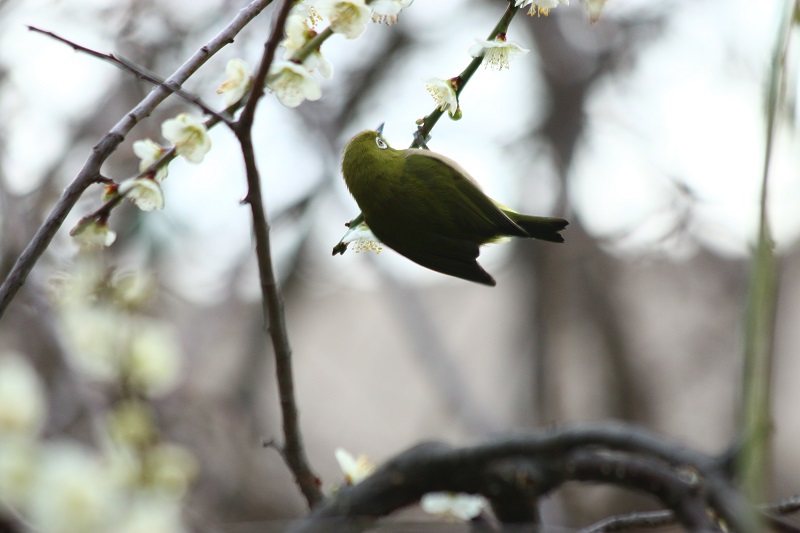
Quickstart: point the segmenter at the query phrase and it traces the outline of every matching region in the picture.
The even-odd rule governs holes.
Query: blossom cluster
[[[155,413],[147,399],[169,393],[178,383],[180,360],[175,334],[166,326],[140,314],[153,292],[153,280],[138,273],[115,273],[102,268],[93,254],[82,254],[75,270],[55,283],[55,305],[69,358],[69,370],[78,380],[125,392],[122,398],[91,414],[98,439],[93,448],[66,437],[42,435],[47,419],[46,389],[29,358],[15,353],[0,353],[0,503],[31,530],[52,533],[140,533],[144,532],[181,533],[187,531],[181,516],[182,499],[197,472],[197,461],[189,451],[158,436]]]
[[[476,38],[476,42],[467,52],[474,58],[481,58],[485,68],[497,70],[504,70],[509,68],[511,60],[519,56],[527,54],[529,50],[507,40],[505,33],[500,33],[493,38],[486,40]],[[458,76],[447,80],[436,78],[431,78],[425,81],[426,88],[433,98],[438,109],[443,112],[447,112],[452,119],[457,120],[461,118],[462,114],[458,100],[458,92],[461,81]],[[515,0],[515,7],[525,7],[530,6],[529,14],[547,16],[551,10],[559,5],[568,5],[570,0]]]
[[[319,82],[313,75],[316,71],[322,78],[331,79],[333,72],[333,68],[329,61],[323,56],[320,48],[321,42],[313,41],[319,34],[316,29],[320,21],[327,20],[329,32],[342,35],[348,39],[354,39],[362,35],[370,21],[390,25],[397,22],[399,13],[411,4],[413,0],[374,0],[369,4],[364,0],[317,0],[302,2],[295,6],[286,23],[285,32],[286,36],[281,45],[284,51],[283,59],[272,64],[267,80],[267,87],[274,92],[281,103],[288,107],[298,107],[304,100],[315,101],[321,97],[321,90]]]

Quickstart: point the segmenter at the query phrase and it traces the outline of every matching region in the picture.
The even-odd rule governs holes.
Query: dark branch
[[[240,143],[245,164],[248,188],[245,202],[250,205],[262,296],[262,312],[271,337],[276,360],[276,367],[285,442],[281,448],[283,457],[308,503],[311,508],[323,499],[319,480],[310,467],[306,456],[299,425],[298,407],[295,398],[292,365],[292,354],[286,324],[283,302],[272,262],[268,221],[260,185],[260,174],[256,162],[252,139],[252,128],[257,102],[264,95],[263,87],[279,43],[283,36],[284,27],[290,11],[294,4],[294,0],[285,0],[276,16],[273,31],[266,44],[258,70],[254,77],[253,88],[238,121],[231,126]]]
[[[580,426],[566,427],[542,433],[514,436],[468,448],[456,449],[437,443],[419,445],[395,457],[358,485],[341,489],[338,493],[315,509],[307,519],[297,524],[293,532],[340,531],[361,531],[376,519],[417,502],[425,493],[442,491],[481,494],[491,501],[499,519],[508,522],[537,519],[532,507],[538,498],[568,481],[604,482],[646,492],[661,500],[684,526],[691,530],[715,530],[717,517],[724,519],[732,531],[747,532],[756,531],[754,512],[717,472],[719,460],[638,428],[621,424]]]

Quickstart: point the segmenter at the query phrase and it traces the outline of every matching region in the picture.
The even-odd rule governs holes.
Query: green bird
[[[376,130],[363,131],[352,138],[344,149],[342,171],[347,186],[362,212],[364,220],[376,237],[385,245],[418,264],[438,272],[494,287],[496,280],[477,263],[480,246],[509,237],[533,238],[553,242],[565,242],[560,232],[569,222],[560,218],[531,216],[514,212],[489,198],[474,179],[454,161],[438,153],[420,149],[393,150],[382,136],[383,124]],[[334,248],[334,254],[344,252],[347,246],[341,243]]]

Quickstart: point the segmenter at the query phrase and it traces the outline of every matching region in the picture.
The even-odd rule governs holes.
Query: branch
[[[410,148],[416,148],[425,147],[425,144],[430,137],[431,131],[443,114],[443,111],[437,107],[423,119],[416,132]],[[487,40],[494,40],[498,35],[506,33],[513,18],[520,8],[516,7],[514,3],[510,2],[508,6],[500,20],[489,34]],[[461,73],[457,77],[456,96],[459,98],[461,93],[471,78],[483,61],[484,55],[473,59]]]
[[[144,99],[121,119],[97,144],[82,168],[74,179],[67,187],[53,209],[24,250],[0,287],[0,319],[34,267],[46,249],[81,195],[90,185],[101,179],[99,170],[104,161],[112,154],[136,124],[151,113],[171,92],[163,86],[158,85]],[[211,57],[228,44],[233,42],[233,38],[273,0],[253,0],[250,4],[241,10],[229,24],[182,65],[168,79],[164,83],[180,86]]]
[[[282,455],[310,507],[314,506],[323,499],[319,480],[312,471],[306,456],[299,426],[298,411],[294,391],[291,351],[287,330],[283,303],[272,262],[268,222],[260,185],[260,175],[256,162],[252,139],[252,129],[257,103],[264,93],[263,88],[278,45],[283,35],[285,23],[294,4],[294,0],[284,0],[276,18],[272,33],[265,45],[264,52],[257,72],[254,77],[252,91],[237,122],[232,127],[241,145],[246,171],[248,191],[244,201],[250,205],[262,296],[262,310],[267,328],[271,337],[276,361],[276,370],[283,424],[284,440]]]
[[[293,533],[325,531],[361,531],[378,518],[415,503],[426,493],[438,491],[480,493],[491,501],[501,521],[518,516],[535,519],[531,509],[507,509],[509,498],[521,505],[529,505],[541,496],[568,481],[600,481],[648,492],[670,507],[681,522],[692,530],[714,530],[717,517],[725,520],[731,531],[746,532],[756,531],[753,510],[720,475],[721,462],[712,457],[633,426],[620,424],[592,424],[583,426],[565,427],[546,432],[513,436],[469,448],[455,449],[440,443],[422,444],[396,456],[359,484],[343,488],[295,526]]]

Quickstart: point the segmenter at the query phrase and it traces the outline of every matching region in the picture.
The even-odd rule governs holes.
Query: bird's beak
[[[381,123],[376,130],[379,136],[382,136],[382,134],[385,123]]]

